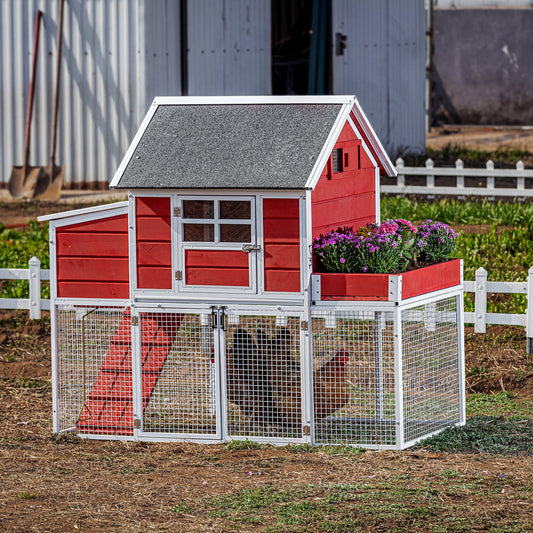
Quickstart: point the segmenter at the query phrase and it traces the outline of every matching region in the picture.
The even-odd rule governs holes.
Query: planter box
[[[355,273],[351,274],[337,273],[323,273],[313,274],[313,301],[337,300],[346,301],[356,300],[379,301],[398,301],[462,284],[462,260],[457,259],[398,274],[375,274]]]

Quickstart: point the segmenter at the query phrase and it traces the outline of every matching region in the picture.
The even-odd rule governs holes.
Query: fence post
[[[403,172],[404,164],[404,160],[400,157],[396,159],[397,179],[397,187],[404,187],[405,185],[405,176]]]
[[[524,176],[518,176],[517,179],[517,191],[524,191],[525,189],[525,180]],[[516,163],[516,168],[518,172],[520,172],[524,170],[524,164],[521,160]]]
[[[494,189],[495,184],[495,180],[494,176],[487,176],[487,189],[491,189],[490,190]],[[488,160],[486,164],[486,169],[489,170],[494,170],[495,166],[493,161],[492,160]]]
[[[433,189],[435,185],[434,175],[427,174],[426,177],[426,187],[429,189]],[[433,169],[434,167],[434,161],[430,158],[426,160],[425,165],[427,169]]]
[[[487,298],[487,272],[482,266],[476,270],[475,279],[475,333],[486,333],[486,320]]]
[[[34,256],[29,261],[29,284],[30,306],[30,319],[37,319],[41,318],[41,294],[40,271],[40,260]]]
[[[533,354],[533,287],[533,267],[531,267],[528,272],[527,299],[528,303],[526,313],[526,336],[527,340],[526,345],[526,350],[527,354]]]

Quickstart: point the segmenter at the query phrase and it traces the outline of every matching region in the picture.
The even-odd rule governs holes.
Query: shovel
[[[31,167],[29,164],[29,157],[31,133],[31,128],[35,90],[36,71],[39,45],[40,24],[42,17],[42,11],[38,10],[35,15],[32,67],[26,117],[25,131],[24,152],[23,166],[14,166],[7,186],[12,197],[21,197],[26,189],[41,178],[42,171],[40,167]]]
[[[57,50],[55,80],[52,125],[52,131],[50,155],[50,165],[46,168],[42,168],[36,179],[24,193],[24,197],[40,200],[56,201],[60,198],[64,174],[64,166],[56,166],[55,161],[55,157],[57,141],[57,124],[59,105],[60,81],[60,76],[62,49],[62,32],[64,8],[64,0],[58,0],[58,7],[57,38]]]

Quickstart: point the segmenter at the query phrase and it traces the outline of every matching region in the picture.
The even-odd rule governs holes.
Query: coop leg
[[[526,348],[526,353],[529,355],[533,354],[533,337],[527,337]]]
[[[375,326],[376,330],[375,337],[375,351],[374,349],[375,357],[376,389],[376,415],[378,420],[382,421],[384,417],[383,398],[384,397],[383,390],[383,333],[383,312],[375,312]]]

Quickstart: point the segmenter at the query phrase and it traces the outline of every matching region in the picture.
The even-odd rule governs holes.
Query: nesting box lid
[[[342,128],[350,116],[362,138],[368,144],[384,175],[395,175],[394,168],[354,96],[314,96],[310,97],[178,97],[156,98],[111,183],[110,188],[130,189],[313,189]]]

